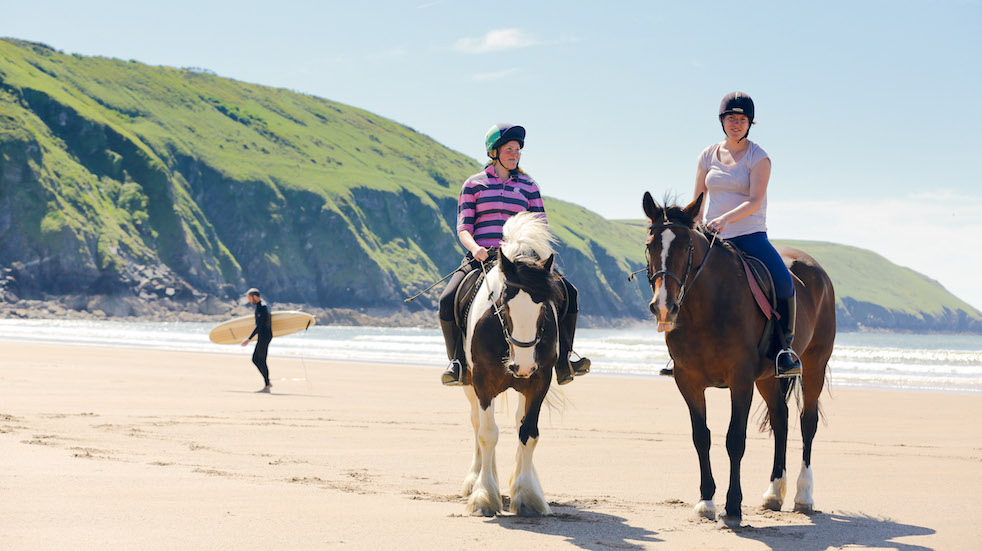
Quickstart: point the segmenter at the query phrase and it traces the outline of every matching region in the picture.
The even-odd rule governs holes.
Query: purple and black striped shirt
[[[495,176],[493,166],[488,166],[485,170],[470,177],[464,182],[458,203],[457,231],[468,230],[474,237],[476,242],[483,247],[498,247],[502,239],[502,228],[506,220],[515,214],[523,211],[538,212],[545,219],[545,211],[538,186],[527,174],[513,173],[505,183]]]

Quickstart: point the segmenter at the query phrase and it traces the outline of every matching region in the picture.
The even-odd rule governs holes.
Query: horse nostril
[[[657,315],[658,314],[656,305],[654,302],[650,302],[649,305],[649,309],[653,315]]]

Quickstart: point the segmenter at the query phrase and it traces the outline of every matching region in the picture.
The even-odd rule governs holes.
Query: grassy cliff
[[[457,265],[461,254],[452,225],[461,181],[481,168],[475,160],[448,149],[413,129],[365,111],[312,96],[235,81],[196,70],[148,66],[141,63],[60,53],[46,45],[0,39],[0,264],[13,273],[4,281],[8,292],[26,297],[51,293],[131,293],[151,301],[156,296],[236,295],[249,285],[267,288],[280,300],[326,306],[399,306],[403,298]],[[643,310],[622,277],[633,236],[617,232],[617,225],[573,205],[547,199],[552,225],[561,238],[563,265],[583,290],[584,310],[597,315],[635,315]],[[435,291],[419,302],[432,307]]]

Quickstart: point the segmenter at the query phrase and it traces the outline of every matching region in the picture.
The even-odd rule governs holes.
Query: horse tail
[[[565,391],[558,386],[551,383],[543,403],[550,413],[550,421],[551,419],[551,413],[555,412],[560,415],[563,415],[569,404]]]
[[[540,259],[545,259],[552,255],[554,251],[553,245],[558,241],[550,230],[548,225],[542,213],[523,211],[509,218],[505,223],[502,229],[503,237],[500,248],[503,254],[513,260],[522,256],[534,256]]]

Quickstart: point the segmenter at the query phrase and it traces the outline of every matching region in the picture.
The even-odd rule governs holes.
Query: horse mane
[[[543,216],[527,211],[523,211],[509,218],[505,223],[502,229],[503,237],[499,250],[514,262],[520,257],[530,257],[541,260],[546,259],[554,253],[553,245],[557,240],[550,230]]]
[[[702,234],[708,241],[712,241],[714,233],[707,228],[704,221],[697,221],[687,214],[684,207],[677,204],[677,196],[673,197],[666,195],[661,203],[665,205],[661,210],[661,215],[652,220],[649,229],[649,234],[656,226],[660,226],[665,223],[676,223],[687,227],[698,233]]]
[[[500,253],[506,256],[515,266],[519,282],[532,296],[556,302],[563,298],[563,288],[558,277],[553,272],[544,270],[541,261],[548,258],[554,254],[553,244],[557,241],[544,218],[538,214],[525,211],[510,217],[503,226],[503,239],[500,246]]]

